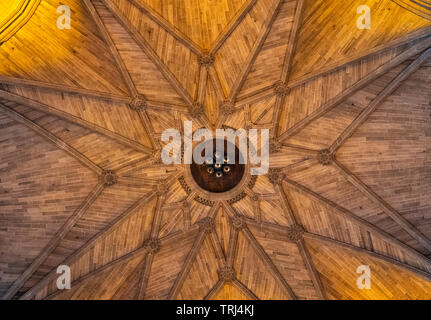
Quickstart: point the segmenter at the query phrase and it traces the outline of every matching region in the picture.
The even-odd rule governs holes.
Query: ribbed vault
[[[359,31],[353,18],[362,1],[286,0],[183,1],[177,0],[63,0],[72,10],[72,29],[61,31],[56,28],[56,1],[43,0],[32,18],[0,48],[0,296],[9,299],[431,299],[431,143],[430,109],[431,89],[431,20],[408,1],[367,1],[373,13],[373,28]],[[161,132],[172,127],[182,131],[185,120],[192,120],[195,128],[271,129],[270,170],[266,176],[249,177],[226,198],[211,198],[193,186],[183,165],[165,165],[160,161]],[[56,267],[64,263],[72,268],[72,290],[58,291]],[[360,291],[356,286],[358,265],[369,265],[373,273],[372,290]]]

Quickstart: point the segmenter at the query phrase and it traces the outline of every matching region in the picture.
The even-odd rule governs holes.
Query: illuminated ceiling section
[[[17,32],[28,22],[35,12],[40,3],[40,0],[10,0],[6,2],[0,3],[0,45],[8,40]]]
[[[146,11],[154,11],[178,30],[184,34],[203,49],[209,50],[211,46],[222,33],[237,16],[251,8],[250,4],[254,4],[256,0],[220,0],[216,1],[208,0],[191,0],[187,1],[169,0],[140,0],[132,2]],[[113,0],[120,7],[125,5],[124,1]]]
[[[392,0],[396,3],[402,7],[426,19],[431,20],[431,1],[427,0]]]
[[[371,11],[371,29],[358,30],[356,25],[357,21],[356,16],[358,7],[364,4],[364,0],[342,1],[305,0],[304,18],[298,38],[298,42],[294,59],[291,80],[296,80],[316,72],[330,69],[368,54],[372,54],[381,49],[384,45],[409,42],[414,35],[428,34],[431,22],[400,6],[392,0],[371,0],[366,2]]]

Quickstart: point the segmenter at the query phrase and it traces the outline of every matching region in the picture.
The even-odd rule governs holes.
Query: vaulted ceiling
[[[63,0],[42,0],[32,17],[0,47],[0,297],[11,299],[431,299],[431,41],[431,23],[426,1],[388,0]],[[243,128],[271,129],[270,168],[268,175],[249,177],[225,199],[206,194],[192,184],[185,165],[164,165],[160,160],[161,132],[172,127],[182,131],[185,120],[193,120],[194,129]],[[72,290],[59,291],[56,286],[58,265],[69,265],[72,273]],[[365,4],[371,8],[372,29],[359,30],[356,25],[358,6]],[[356,286],[358,266],[371,266],[371,290],[361,290]],[[57,8],[61,3],[71,8],[71,29],[57,29]]]

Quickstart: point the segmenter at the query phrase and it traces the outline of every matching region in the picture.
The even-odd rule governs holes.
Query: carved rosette
[[[223,266],[217,271],[219,278],[220,281],[228,282],[232,282],[234,281],[236,277],[235,270],[230,266]]]
[[[112,186],[116,184],[118,180],[118,178],[114,171],[110,170],[104,170],[101,175],[100,178],[100,182],[104,184],[105,188],[106,187]]]
[[[280,152],[281,148],[282,148],[282,144],[277,140],[276,139],[272,139],[269,146],[270,153],[276,153]]]
[[[323,150],[322,150],[318,153],[317,158],[319,163],[326,166],[331,164],[334,161],[335,157],[333,153],[331,153],[331,151],[327,149]]]
[[[245,222],[243,217],[239,216],[234,216],[231,220],[232,225],[236,231],[240,231],[247,227],[246,223]]]
[[[287,96],[290,92],[291,89],[287,86],[287,84],[281,81],[278,81],[274,86],[274,93],[279,97],[283,97]]]
[[[160,180],[156,183],[158,184],[154,186],[154,192],[159,196],[166,196],[167,193],[169,189],[169,187],[166,182],[167,181],[161,180]]]
[[[254,124],[252,123],[254,122],[248,121],[247,121],[245,125],[245,129],[248,131],[252,129],[253,129]]]
[[[132,110],[140,112],[142,112],[146,111],[147,106],[147,102],[145,98],[142,96],[137,96],[130,102],[129,106]]]
[[[155,238],[150,238],[152,239],[147,239],[144,243],[144,248],[146,248],[150,253],[154,254],[160,251],[160,248],[161,244],[160,240]]]
[[[215,60],[213,55],[207,54],[203,54],[198,57],[198,62],[201,66],[206,67],[208,67],[214,64],[214,60]]]
[[[231,101],[225,101],[221,106],[220,110],[222,115],[226,116],[230,116],[235,113],[236,109],[235,108],[235,104]]]
[[[185,199],[182,203],[182,206],[183,210],[189,210],[190,208],[190,203],[187,201]]]
[[[287,234],[288,239],[291,241],[295,242],[299,242],[303,237],[304,232],[305,232],[302,226],[298,225],[296,225],[288,227]]]
[[[280,185],[283,181],[285,177],[285,175],[280,168],[270,168],[268,171],[268,172],[267,176],[270,182],[274,185]]]
[[[214,219],[210,217],[206,217],[198,222],[200,229],[201,230],[208,234],[214,232],[215,230],[215,224]]]
[[[203,106],[198,102],[194,102],[193,105],[189,106],[188,110],[191,116],[197,118],[201,117],[202,116],[204,112],[203,110]]]

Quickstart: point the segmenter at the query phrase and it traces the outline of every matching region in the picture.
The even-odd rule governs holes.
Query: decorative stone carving
[[[272,184],[277,185],[281,184],[285,177],[285,175],[280,168],[270,168],[268,171],[267,177]]]
[[[193,199],[197,202],[209,207],[213,207],[215,203],[216,202],[206,199],[205,199],[199,196],[197,196]]]
[[[101,175],[100,177],[100,181],[107,187],[114,185],[117,183],[118,179],[114,171],[110,170],[104,170]]]
[[[157,150],[153,152],[151,156],[151,163],[155,165],[161,165],[163,164],[161,155],[161,151],[159,150]]]
[[[159,196],[166,196],[167,193],[169,189],[169,187],[166,182],[167,181],[161,180],[160,179],[154,187],[154,192]]]
[[[233,198],[229,199],[227,202],[232,205],[233,204],[237,202],[238,202],[246,197],[246,193],[244,192],[242,192],[238,194]]]
[[[132,110],[140,112],[142,112],[146,111],[147,106],[147,102],[145,98],[142,96],[137,96],[130,102],[129,106]]]
[[[248,187],[251,189],[253,189],[255,185],[257,180],[257,176],[255,174],[253,177],[252,175],[248,184]]]
[[[200,230],[202,230],[207,233],[213,233],[211,232],[215,231],[215,224],[214,219],[210,217],[206,217],[198,222],[198,224],[200,228]]]
[[[231,282],[235,280],[236,276],[235,271],[231,266],[225,266],[227,265],[223,266],[217,271],[219,278],[220,281],[229,282]]]
[[[303,237],[304,232],[305,232],[302,226],[298,225],[296,225],[288,227],[287,234],[288,239],[291,241],[296,242],[300,241]]]
[[[178,178],[178,180],[180,184],[183,189],[187,194],[188,195],[192,192],[191,188],[190,188],[185,180],[184,176],[182,176]]]
[[[287,86],[287,84],[281,81],[278,81],[274,86],[274,93],[279,97],[283,97],[287,96],[290,92],[291,89]]]
[[[235,230],[240,231],[247,227],[246,223],[245,222],[243,217],[239,216],[235,216],[231,218],[232,227],[233,226]]]
[[[198,59],[199,64],[204,67],[208,67],[214,64],[214,60],[215,60],[213,55],[207,54],[206,53],[204,54],[199,56]]]
[[[277,153],[281,150],[282,146],[282,145],[278,140],[274,139],[272,139],[269,146],[270,153]]]
[[[225,101],[221,106],[220,110],[222,115],[227,116],[229,116],[235,113],[236,109],[235,108],[235,104],[231,101]]]
[[[251,128],[252,130],[254,125],[253,122],[250,121],[246,121],[245,128],[248,132]]]
[[[204,111],[203,110],[203,106],[198,102],[194,102],[192,106],[189,106],[188,110],[192,117],[198,118],[203,115]]]
[[[150,253],[154,254],[158,252],[159,252],[161,243],[160,244],[160,240],[155,238],[151,238],[146,240],[143,245]]]
[[[185,210],[189,210],[190,208],[190,203],[188,201],[184,200],[182,203],[182,208]]]
[[[322,150],[318,153],[317,158],[319,163],[326,166],[331,164],[335,158],[333,154],[330,150],[326,149],[324,150]]]

